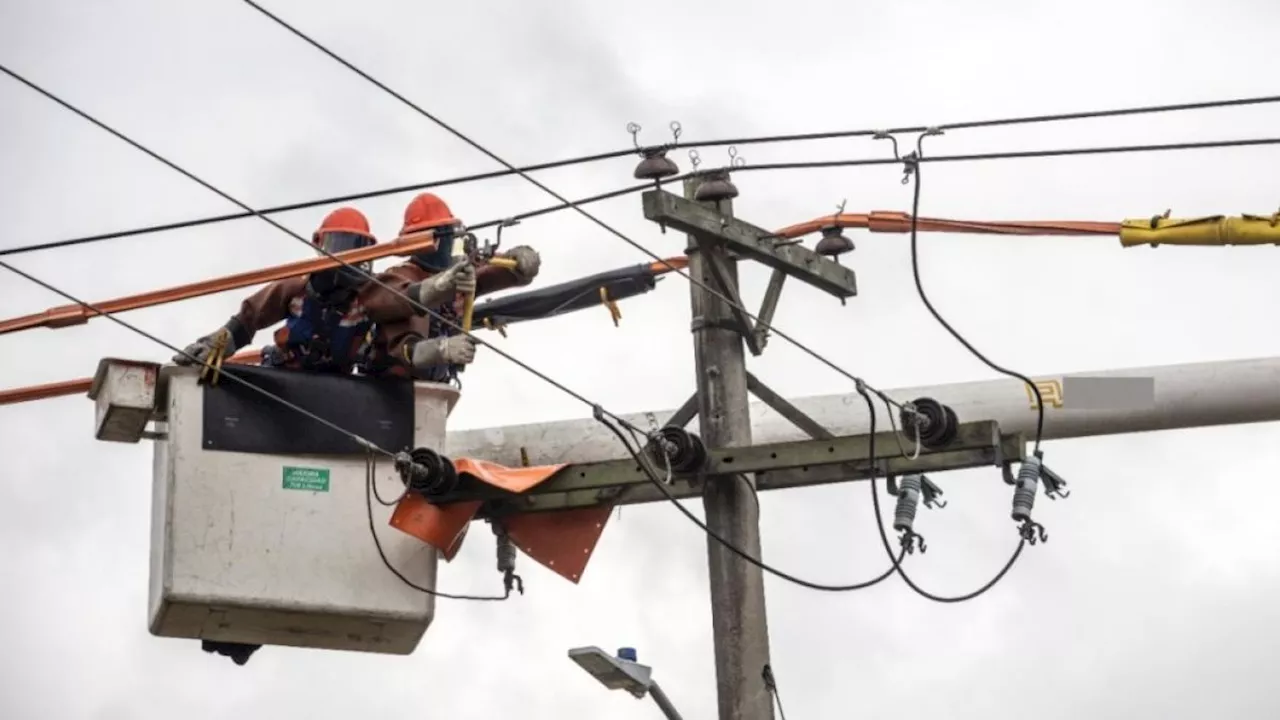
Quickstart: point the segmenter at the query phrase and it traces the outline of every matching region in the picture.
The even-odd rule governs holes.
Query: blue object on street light
[[[619,648],[615,656],[609,656],[603,649],[593,646],[570,649],[568,655],[577,664],[609,689],[616,690],[625,690],[638,699],[650,695],[668,720],[681,720],[681,716],[665,693],[651,677],[651,668],[638,663],[636,649],[627,647]]]

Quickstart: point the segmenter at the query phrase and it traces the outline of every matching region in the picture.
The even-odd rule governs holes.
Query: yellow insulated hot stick
[[[464,332],[471,332],[472,328],[473,314],[475,302],[475,295],[474,290],[465,298],[462,322],[462,328]],[[487,260],[488,265],[514,270],[517,266],[516,262],[513,258],[494,257]]]
[[[1231,245],[1280,245],[1280,213],[1269,216],[1244,215],[1238,216],[1209,216],[1197,218],[1170,218],[1166,216],[1147,219],[1126,219],[1121,224],[1119,235],[1122,246],[1127,247],[1142,245],[1222,246]]]

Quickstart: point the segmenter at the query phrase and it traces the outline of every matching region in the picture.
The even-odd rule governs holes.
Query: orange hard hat
[[[424,192],[414,197],[405,208],[403,225],[401,231],[401,236],[416,232],[446,225],[453,225],[459,222],[452,214],[447,204],[435,194]]]
[[[371,233],[369,223],[365,215],[354,207],[341,207],[329,213],[323,220],[320,226],[313,235],[313,242],[318,242],[322,233],[348,233],[365,237],[376,242],[376,238]]]

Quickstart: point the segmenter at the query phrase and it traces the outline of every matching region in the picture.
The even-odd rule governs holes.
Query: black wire
[[[805,580],[772,567],[734,544],[713,530],[689,510],[667,489],[666,484],[656,473],[642,449],[634,448],[620,428],[612,423],[598,411],[595,418],[616,436],[652,484],[687,518],[711,538],[743,560],[765,572],[792,583],[810,589],[829,592],[846,592],[869,588],[888,578],[905,556],[905,548],[900,554],[893,566],[878,576],[866,581],[844,585],[826,585]],[[871,457],[870,479],[874,482],[875,466],[874,445],[875,421],[873,416],[871,423],[869,452]]]
[[[762,328],[771,332],[838,373],[860,385],[864,381],[749,311],[742,305],[676,266],[606,222],[593,215],[471,138],[343,58],[322,44],[252,0],[242,0],[248,5],[307,43],[451,134],[561,202],[598,226],[715,297],[732,307],[736,308]]]
[[[374,499],[381,505],[385,507],[392,507],[396,506],[409,494],[410,490],[408,483],[404,483],[405,486],[401,494],[391,501],[384,500],[380,494],[376,485],[377,469],[376,458],[371,457],[368,461],[366,471],[374,479],[371,480]]]
[[[249,218],[262,215],[272,215],[327,205],[338,204],[396,194],[494,179],[515,174],[512,170],[499,170],[378,190],[268,207],[256,210],[210,216],[163,224],[156,224],[128,230],[115,231],[11,248],[0,249],[0,257],[22,253],[68,247],[115,239],[190,228]],[[525,166],[519,170],[531,172],[588,163],[622,156],[635,151],[617,151]],[[636,191],[653,187],[651,183],[636,187]],[[582,200],[578,203],[591,202],[591,200]]]
[[[373,516],[372,498],[377,492],[374,486],[376,479],[372,464],[367,462],[366,469],[366,485],[365,489],[367,514],[370,533],[377,551],[385,567],[406,585],[425,594],[440,598],[449,599],[475,601],[504,601],[510,598],[510,588],[506,589],[503,595],[472,595],[447,593],[426,588],[413,582],[397,569],[390,561],[386,555],[379,538]]]
[[[20,276],[37,285],[93,313],[104,317],[137,334],[177,354],[184,356],[200,366],[205,363],[199,358],[141,329],[74,296],[67,292],[0,259],[0,267]],[[347,437],[363,447],[393,458],[395,454],[386,450],[350,431],[246,380],[227,372],[222,372],[221,377],[229,379],[242,386],[250,389],[269,399],[279,403]]]
[[[1280,145],[1280,138],[1249,138],[1232,140],[1192,141],[1174,143],[1068,148],[929,156],[919,158],[918,163],[965,162],[996,160],[1028,159],[1069,156],[1115,154],[1263,146]],[[902,158],[860,158],[856,159],[755,164],[731,168],[734,173],[745,171],[768,171],[837,168],[902,164]]]
[[[913,176],[913,196],[910,220],[910,254],[914,283],[922,302],[933,317],[960,343],[982,362],[995,371],[1023,382],[1033,391],[1037,406],[1037,419],[1033,450],[1038,453],[1042,440],[1045,416],[1045,411],[1039,387],[1027,376],[997,364],[984,355],[945,320],[929,299],[923,287],[919,269],[918,236],[917,229],[921,189],[921,173],[917,162],[924,157],[921,149],[924,136],[922,135],[917,142],[917,154],[909,160],[907,167]]]
[[[942,603],[954,603],[966,601],[978,597],[992,588],[1009,572],[1025,547],[1027,541],[1023,537],[1012,555],[1004,566],[992,579],[975,591],[963,595],[950,597],[936,595],[921,588],[906,574],[901,563],[906,545],[902,548],[890,571],[896,571],[903,581],[916,593],[928,599]],[[871,491],[876,527],[883,545],[890,559],[894,559],[893,551],[885,528],[874,475],[869,482]],[[876,408],[870,396],[864,392],[862,396],[866,403],[872,420],[871,427],[871,442],[874,443],[874,432]]]
[[[787,720],[775,674],[773,672],[771,665],[767,664],[763,667],[762,676],[765,685],[777,707],[779,712],[779,720]]]
[[[349,202],[504,177],[522,172],[532,172],[620,158],[637,152],[631,148],[617,150],[524,166],[515,170],[506,169],[324,198],[269,207],[258,210],[256,214],[267,215],[306,209],[319,206]],[[1054,114],[950,123],[936,127],[945,130],[967,129],[1166,112],[1235,107],[1280,102],[1280,96],[1258,97]],[[73,238],[0,250],[0,257],[28,252],[73,246],[107,240],[207,225],[253,217],[255,213],[238,212]],[[790,142],[861,137],[871,137],[882,132],[887,134],[921,132],[928,130],[926,126],[892,128],[881,131],[863,129],[857,130],[747,137],[691,142],[679,142],[669,145],[672,149]]]
[[[707,141],[674,143],[672,147],[708,147],[837,139],[859,137],[873,137],[878,134],[890,134],[919,133],[935,129],[946,130],[970,129],[1125,116],[1158,113],[1247,106],[1280,102],[1280,96],[1260,96],[1254,97],[1172,104],[1071,112],[960,122],[931,126],[912,126],[875,130],[836,131],[765,136],[755,136]]]

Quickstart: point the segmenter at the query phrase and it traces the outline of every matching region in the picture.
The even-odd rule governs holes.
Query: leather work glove
[[[206,363],[216,359],[212,354],[217,350],[222,359],[236,351],[229,328],[223,327],[213,333],[201,338],[184,348],[184,352],[174,356],[171,360],[178,365],[187,366]]]
[[[414,367],[422,370],[443,365],[463,365],[471,363],[475,359],[477,343],[472,337],[464,335],[457,336],[437,337],[420,341],[413,346],[412,359]]]
[[[468,295],[474,293],[476,288],[476,270],[468,259],[462,258],[451,267],[419,283],[413,296],[423,307],[434,308],[451,301],[459,294]]]
[[[516,261],[516,266],[513,270],[523,284],[528,284],[536,277],[540,269],[541,258],[538,252],[529,246],[516,246],[501,255]]]

